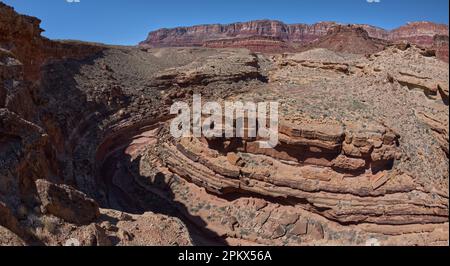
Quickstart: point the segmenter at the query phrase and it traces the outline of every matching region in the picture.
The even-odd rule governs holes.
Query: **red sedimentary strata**
[[[309,25],[307,24],[286,24],[279,21],[267,20],[257,20],[254,21],[235,23],[223,25],[219,24],[202,25],[187,27],[179,27],[172,29],[162,29],[150,32],[146,40],[140,43],[141,46],[162,47],[203,46],[218,48],[233,47],[247,48],[256,51],[266,51],[265,44],[269,52],[284,49],[287,51],[295,49],[296,46],[309,44],[317,41],[321,38],[328,35],[333,28],[341,28],[342,24],[331,22],[321,22]],[[434,35],[439,35],[448,36],[448,26],[443,24],[438,24],[430,22],[413,22],[390,31],[377,27],[365,24],[356,24],[352,26],[363,28],[366,31],[369,37],[392,42],[406,41],[418,45],[429,48],[433,47],[434,39]],[[286,43],[275,43],[266,39],[257,39],[257,36],[268,37],[273,37]],[[369,49],[369,51],[377,50],[379,49]]]
[[[75,64],[99,55],[106,50],[107,46],[77,42],[63,42],[53,41],[41,36],[40,19],[17,14],[14,9],[0,2],[0,245],[63,245],[66,241],[74,238],[82,245],[112,245],[113,243],[107,235],[110,228],[116,236],[116,244],[120,245],[126,242],[131,245],[160,242],[161,246],[169,243],[168,234],[156,228],[145,228],[149,224],[158,224],[160,219],[166,219],[162,215],[146,214],[135,217],[115,210],[101,210],[98,203],[77,188],[75,183],[66,180],[72,170],[63,166],[64,162],[69,162],[78,136],[67,132],[60,122],[77,123],[86,127],[88,122],[81,117],[83,112],[91,113],[93,107],[84,101],[87,95],[80,95],[80,91],[71,89],[70,70],[66,66],[56,69],[49,65],[71,62]],[[169,231],[177,235],[172,239],[182,239],[178,244],[189,245],[191,241],[184,227],[174,220]],[[66,76],[66,84],[46,85],[57,76],[56,71]],[[134,237],[130,222],[136,223],[143,222],[139,227],[147,232]],[[102,217],[115,217],[115,225],[104,221]],[[110,93],[104,89],[100,94],[109,97]],[[72,124],[68,128],[76,130],[77,126]],[[82,107],[74,112],[73,106]],[[64,99],[53,99],[63,95]],[[116,92],[121,89],[112,89]]]
[[[257,20],[253,21],[240,23],[235,23],[224,25],[219,24],[201,25],[189,27],[179,27],[172,29],[162,29],[149,33],[148,38],[140,44],[143,45],[149,45],[157,47],[178,46],[202,46],[205,41],[238,37],[265,36],[277,37],[285,41],[302,43],[316,40],[320,36],[326,35],[329,29],[337,24],[333,22],[322,22],[311,25],[303,24],[294,24],[288,25],[279,21],[265,20]]]
[[[335,28],[317,42],[328,45],[326,49],[313,49],[299,53],[267,55],[242,49],[176,48],[148,49],[50,41],[40,36],[39,20],[16,14],[11,8],[0,3],[0,179],[0,245],[62,245],[75,237],[83,245],[259,245],[448,245],[448,64],[430,58],[432,49],[422,49],[410,44],[389,46],[382,51],[366,56],[330,51],[344,40],[370,46],[376,41],[367,37],[367,32],[354,26]],[[280,103],[279,143],[275,149],[260,149],[256,138],[173,138],[169,130],[173,117],[169,112],[173,101],[191,101],[193,93],[201,93],[204,100],[267,102],[275,100]],[[259,38],[243,40],[257,47],[263,41],[276,43],[279,39]]]
[[[295,49],[287,43],[279,38],[275,37],[265,36],[250,36],[252,37],[222,39],[206,41],[203,44],[204,47],[215,48],[225,48],[223,47],[232,48],[240,48],[244,47],[252,51],[257,52],[273,53],[290,51],[294,51]]]
[[[449,36],[447,35],[435,35],[433,41],[433,49],[435,49],[436,53],[436,57],[443,61],[447,62],[448,64],[449,60]]]
[[[362,27],[350,25],[340,25],[330,29],[327,34],[327,35],[312,43],[301,48],[305,50],[317,48],[323,48],[338,52],[344,52],[356,54],[370,54],[378,52],[383,50],[388,44],[388,42],[381,39],[370,37],[369,33]]]

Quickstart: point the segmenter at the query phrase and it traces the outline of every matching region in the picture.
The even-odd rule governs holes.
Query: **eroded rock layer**
[[[256,20],[247,22],[227,24],[228,25],[215,24],[186,27],[179,27],[172,29],[160,29],[149,33],[147,39],[139,44],[143,47],[176,47],[205,46],[219,48],[227,48],[232,47],[247,48],[253,51],[272,52],[299,50],[303,50],[305,45],[314,48],[330,48],[323,45],[337,49],[342,38],[332,38],[335,33],[345,27],[361,28],[368,37],[394,43],[403,42],[409,42],[427,48],[432,48],[435,42],[435,36],[448,36],[448,25],[425,22],[413,22],[389,31],[369,25],[363,24],[345,25],[333,22],[321,22],[310,25],[306,24],[286,24],[279,21],[267,20]],[[360,47],[355,43],[346,43],[354,46],[353,50],[357,51],[366,48],[365,53],[373,52],[374,47],[377,51],[383,44],[378,41],[371,44],[364,44]],[[328,43],[319,40],[324,37],[328,39]],[[280,41],[268,41],[267,38],[274,38]],[[445,56],[438,56],[446,61]],[[448,41],[446,47],[448,55]],[[443,48],[434,47],[439,50]]]
[[[391,45],[366,55],[348,54],[321,48],[302,52],[269,55],[253,53],[245,49],[116,47],[83,43],[61,43],[41,38],[38,20],[19,15],[7,6],[0,4],[0,173],[0,245],[289,245],[448,245],[448,64],[438,60],[428,50],[405,44]],[[168,130],[174,117],[169,112],[171,104],[177,101],[192,101],[192,94],[201,94],[203,101],[279,102],[279,142],[274,149],[261,149],[256,138],[173,138]]]

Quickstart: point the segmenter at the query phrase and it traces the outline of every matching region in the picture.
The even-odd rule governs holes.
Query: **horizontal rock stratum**
[[[232,40],[208,41],[208,47],[173,47],[165,48],[112,46],[73,41],[54,41],[42,37],[38,19],[18,14],[11,8],[0,2],[0,245],[181,245],[448,245],[449,237],[449,65],[437,59],[435,50],[408,43],[387,44],[371,36],[364,27],[343,25],[326,30],[324,25],[309,29],[310,33],[327,32],[317,43],[320,47],[303,46],[301,51],[280,52],[275,49],[283,37],[242,37]],[[201,94],[203,101],[279,102],[279,144],[273,149],[261,149],[255,138],[199,137],[174,138],[168,130],[174,118],[170,113],[171,104],[178,101],[191,102],[193,94]],[[271,49],[259,53],[237,48],[239,42],[250,43],[258,49],[265,45]],[[432,38],[439,53],[444,53],[448,37],[440,36]],[[277,33],[283,35],[284,29],[276,22],[264,22],[267,27],[277,26]],[[257,25],[239,25],[239,30],[258,31]],[[230,44],[231,48],[220,48],[222,44]],[[180,41],[185,30],[179,29]]]
[[[330,29],[341,24],[334,22],[321,22],[313,24],[286,24],[280,21],[272,20],[257,20],[253,21],[227,24],[218,24],[200,25],[188,27],[179,27],[171,29],[160,29],[149,33],[148,38],[139,44],[142,45],[149,45],[153,47],[196,46],[201,46],[206,42],[214,40],[251,37],[258,36],[276,37],[285,42],[292,43],[306,44],[317,40],[326,35]],[[448,25],[432,23],[433,22],[413,22],[390,31],[374,26],[363,24],[354,24],[354,26],[361,27],[367,31],[370,37],[391,41],[409,41],[415,44],[426,46],[432,46],[434,35],[448,35],[449,30]]]

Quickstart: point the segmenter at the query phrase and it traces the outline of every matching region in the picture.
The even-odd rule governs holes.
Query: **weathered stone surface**
[[[83,236],[80,243],[83,246],[111,246],[112,244],[111,240],[108,237],[106,233],[105,229],[96,224],[92,224],[88,226],[88,228],[83,232]]]
[[[398,41],[405,40],[412,43],[426,47],[429,47],[433,45],[433,39],[435,35],[448,35],[449,29],[447,25],[441,24],[437,24],[430,22],[412,22],[391,31],[389,38],[393,40]]]
[[[279,22],[244,23],[238,27],[205,26],[196,33],[188,29],[180,29],[179,44],[189,35],[193,45],[202,46],[205,28],[210,32],[209,46],[232,46],[226,49],[195,47],[188,48],[114,47],[74,42],[56,42],[40,37],[39,20],[17,15],[12,9],[0,3],[0,85],[0,177],[0,226],[6,228],[7,242],[48,245],[62,245],[78,241],[82,245],[233,245],[252,244],[275,245],[364,245],[369,237],[377,237],[382,245],[448,245],[448,94],[448,65],[432,56],[432,47],[422,49],[413,44],[389,45],[380,50],[373,38],[389,39],[389,33],[367,25],[338,26],[333,23],[289,26],[286,32]],[[174,101],[190,101],[193,93],[201,93],[204,101],[278,101],[280,113],[279,144],[273,149],[261,149],[257,138],[191,138],[173,139],[168,130],[173,117],[168,111]],[[243,45],[258,47],[290,44],[295,39],[308,42],[320,39],[331,49],[338,50],[348,42],[359,43],[352,48],[374,49],[371,55],[341,53],[322,48],[289,54],[257,54],[235,47]],[[172,31],[165,30],[153,36],[159,45],[166,45],[174,36]],[[275,33],[269,37],[258,37],[263,31]],[[224,40],[221,31],[228,32],[231,38]]]
[[[443,61],[448,63],[449,61],[449,36],[447,35],[442,35],[438,34],[434,36],[432,48],[436,50],[436,57]]]
[[[388,42],[383,40],[370,37],[368,32],[362,27],[349,25],[344,26],[340,25],[330,29],[327,34],[303,49],[320,48],[325,48],[333,51],[340,52],[345,52],[357,54],[370,54],[378,52],[383,50],[387,46]]]
[[[9,237],[12,242],[17,243],[19,237],[21,239],[25,237],[26,235],[24,230],[19,223],[17,219],[14,215],[14,212],[10,209],[2,202],[0,202],[0,227],[1,231],[5,234],[5,237]],[[9,241],[5,241],[5,244],[8,244]]]
[[[0,246],[25,246],[25,244],[23,240],[9,230],[4,227],[0,226]]]
[[[429,22],[413,22],[390,31],[369,25],[361,24],[355,24],[351,26],[362,30],[362,34],[355,38],[350,35],[342,34],[338,38],[332,37],[335,33],[349,27],[348,26],[333,22],[321,22],[310,25],[304,24],[285,24],[279,21],[263,20],[253,21],[223,25],[218,24],[202,25],[187,27],[180,27],[172,29],[162,29],[150,32],[146,40],[139,44],[143,47],[171,47],[202,46],[220,48],[228,47],[247,48],[254,51],[267,52],[291,51],[297,48],[296,44],[309,44],[327,35],[331,36],[319,42],[315,48],[324,46],[331,49],[341,51],[347,50],[351,52],[363,53],[369,53],[382,50],[385,44],[379,41],[369,42],[368,37],[386,41],[399,42],[405,41],[425,47],[432,47],[435,35],[443,35],[448,37],[448,26],[443,24],[437,24]],[[445,60],[444,49],[443,52],[439,52],[438,57]],[[360,37],[365,40],[357,42]],[[330,35],[330,29],[334,34]],[[349,42],[348,38],[355,42]],[[446,48],[448,53],[448,41]]]
[[[362,159],[351,158],[341,155],[340,154],[332,163],[334,168],[342,170],[357,171],[364,169],[366,165],[366,162]]]
[[[308,42],[317,39],[318,37],[326,34],[329,28],[336,25],[336,23],[329,23],[325,22],[312,25],[300,24],[287,25],[279,21],[262,20],[224,25],[215,24],[211,25],[204,25],[189,27],[181,27],[173,29],[162,29],[150,33],[147,39],[140,45],[169,46],[201,46],[204,41],[222,39],[239,36],[269,36],[278,37],[284,40],[299,42]]]
[[[226,52],[220,55],[208,57],[204,62],[193,62],[185,66],[166,70],[154,76],[154,82],[153,86],[165,88],[177,85],[181,87],[196,85],[206,85],[210,83],[217,82],[231,81],[235,82],[256,79],[261,79],[262,77],[258,69],[258,62],[256,56],[244,50],[236,52]]]
[[[68,186],[53,184],[44,180],[37,180],[36,183],[37,192],[42,203],[42,207],[44,211],[63,219],[68,222],[76,224],[88,224],[96,220],[100,214],[98,204],[93,200],[89,198],[84,194]]]
[[[233,38],[213,40],[205,41],[203,44],[204,47],[213,48],[245,48],[255,52],[273,53],[295,51],[295,48],[288,43],[279,38],[268,36],[249,36],[251,37],[237,38]]]
[[[310,223],[309,221],[308,226],[308,233],[309,237],[314,238],[312,239],[320,240],[324,238],[324,233],[323,228],[320,224],[316,223]]]
[[[290,232],[291,233],[295,235],[303,235],[307,234],[308,226],[308,221],[304,219],[300,219],[300,220],[296,222],[294,226]]]

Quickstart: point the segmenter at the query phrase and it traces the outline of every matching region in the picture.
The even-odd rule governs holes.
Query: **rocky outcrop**
[[[389,40],[390,38],[390,32],[382,28],[373,26],[372,25],[362,24],[355,24],[357,25],[352,25],[354,26],[363,28],[366,32],[367,31],[370,37],[377,39],[385,40]]]
[[[68,222],[80,225],[89,224],[98,218],[100,214],[98,204],[93,200],[87,197],[85,194],[65,185],[57,185],[44,180],[37,180],[36,183],[37,192],[41,202],[44,213],[49,213],[55,216],[63,219]]]
[[[432,48],[436,50],[436,57],[443,61],[448,63],[449,61],[449,36],[447,35],[435,35],[433,39],[433,43]]]
[[[10,51],[23,64],[24,70],[24,75],[25,79],[36,81],[39,77],[39,70],[42,64],[51,59],[66,58],[82,58],[102,50],[101,46],[76,42],[55,42],[40,36],[43,30],[40,27],[40,20],[34,17],[19,15],[10,7],[0,2],[0,48]]]
[[[339,25],[329,30],[326,36],[320,38],[316,41],[305,47],[301,49],[323,48],[338,52],[344,52],[356,54],[372,54],[383,50],[388,44],[388,42],[381,39],[377,39],[370,37],[368,32],[362,27],[352,26],[351,25],[343,26]]]
[[[387,46],[384,50],[367,55],[334,52],[328,49],[313,49],[299,53],[268,55],[235,48],[213,49],[206,47],[176,48],[114,47],[91,44],[54,42],[39,36],[38,21],[17,15],[11,8],[0,5],[1,20],[0,85],[0,234],[5,235],[6,243],[38,245],[364,245],[376,242],[382,245],[448,245],[448,129],[448,74],[448,65],[433,58],[430,51],[410,44]],[[202,101],[279,102],[280,123],[278,145],[271,149],[262,149],[258,144],[259,138],[191,137],[176,139],[168,131],[174,116],[169,113],[172,103],[178,101],[190,102],[193,94],[202,94]],[[207,31],[234,34],[244,30],[256,37],[273,28],[281,36],[287,33],[278,23],[262,22],[263,26],[246,24],[235,29],[211,27]],[[338,36],[348,36],[371,42],[370,35],[358,28],[341,26],[329,33]],[[298,25],[297,35],[307,39],[325,31],[329,24],[323,23],[320,27],[310,28]],[[204,45],[195,41],[196,33],[190,31],[192,45]],[[179,28],[180,41],[185,31]]]
[[[265,36],[253,36],[251,37],[222,39],[206,41],[203,44],[204,47],[215,48],[245,48],[255,52],[272,53],[286,52],[296,50],[292,46],[279,38],[275,37]]]
[[[412,22],[393,30],[389,34],[389,39],[395,41],[407,41],[414,44],[425,47],[431,47],[433,44],[435,35],[443,35],[448,36],[449,32],[448,25],[432,23],[433,22]]]
[[[24,246],[25,244],[22,239],[7,229],[1,226],[0,227],[0,246]]]
[[[74,244],[89,245],[112,245],[111,239],[116,239],[117,230],[107,232],[98,225],[104,221],[99,216],[98,204],[78,190],[84,184],[80,183],[76,188],[60,184],[65,182],[74,185],[73,178],[72,145],[76,146],[75,139],[77,130],[81,130],[93,121],[82,117],[84,108],[89,112],[97,110],[102,111],[101,103],[116,109],[125,102],[120,85],[111,81],[92,95],[96,104],[85,104],[85,96],[73,89],[73,79],[69,78],[65,80],[65,85],[57,84],[47,85],[56,78],[55,72],[63,73],[63,77],[69,77],[67,68],[57,69],[53,67],[70,62],[77,64],[106,50],[107,46],[77,42],[57,42],[41,37],[40,21],[35,18],[17,14],[12,8],[0,2],[0,226],[2,238],[1,245],[18,245],[24,243],[28,245],[59,245]],[[180,224],[177,220],[167,219],[166,224],[179,228]],[[159,239],[159,244],[177,244],[177,240]],[[64,123],[79,123],[80,128],[71,124],[65,129]],[[190,244],[186,231],[183,244]],[[101,66],[105,73],[111,73],[109,67]],[[154,221],[166,219],[162,216],[155,216]],[[74,130],[72,136],[67,129]],[[86,166],[87,160],[81,163]],[[147,239],[149,245],[153,243]],[[76,225],[74,230],[72,223]]]
[[[260,74],[257,56],[244,51],[238,53],[229,51],[217,56],[208,57],[202,64],[195,62],[179,68],[171,68],[161,72],[158,72],[154,77],[154,87],[168,88],[176,85],[181,87],[185,87],[195,85],[206,85],[210,83],[224,81],[242,81],[256,79],[264,79],[264,77]],[[224,62],[223,64],[217,65],[219,61]]]
[[[433,116],[432,114],[420,112],[421,113],[416,113],[416,116],[430,128],[433,136],[436,141],[437,141],[444,152],[445,152],[448,158],[449,155],[449,136],[448,127],[447,129],[446,125],[448,122],[447,118]]]
[[[337,23],[331,22],[323,22],[311,25],[303,24],[296,24],[288,25],[279,21],[263,20],[257,20],[248,22],[223,25],[218,24],[202,25],[187,27],[180,27],[172,29],[161,29],[150,33],[147,39],[139,45],[148,45],[156,47],[179,46],[202,46],[205,41],[238,37],[266,36],[279,38],[284,41],[304,43],[316,40],[320,36],[326,35],[327,31]]]
[[[255,51],[269,52],[273,52],[274,44],[276,47],[275,51],[279,51],[279,48],[284,48],[286,52],[296,48],[292,43],[303,45],[314,42],[327,35],[329,31],[337,26],[341,29],[343,25],[335,22],[320,22],[312,25],[304,24],[285,24],[279,21],[263,20],[258,20],[241,23],[235,23],[224,25],[219,24],[201,25],[189,27],[180,27],[172,29],[162,29],[150,32],[146,40],[140,43],[140,46],[161,47],[175,47],[213,45],[210,47],[231,47],[248,48]],[[448,36],[448,26],[429,22],[414,22],[390,31],[369,25],[363,24],[355,24],[354,27],[359,27],[365,30],[371,38],[394,42],[407,41],[414,44],[430,48],[433,44],[433,39],[435,35],[443,35]],[[256,45],[255,36],[269,37],[276,38],[284,42],[284,46],[273,42],[259,40]],[[260,46],[267,45],[267,50]],[[367,53],[373,50],[372,47]],[[252,39],[251,43],[248,38]]]
[[[369,221],[376,223],[401,223],[401,218],[394,218],[395,206],[388,207],[385,212],[389,219],[378,213],[376,217],[364,216],[362,208],[360,214],[354,206],[350,216],[344,215],[347,211],[338,206],[336,201],[340,193],[347,193],[355,196],[354,200],[364,201],[365,211],[372,204],[359,197],[369,196],[378,196],[378,203],[387,206],[390,196],[381,196],[387,191],[403,191],[412,189],[409,177],[390,171],[395,161],[401,158],[396,142],[398,137],[381,126],[376,126],[365,128],[349,125],[345,129],[335,124],[314,124],[314,120],[302,126],[296,125],[280,125],[280,146],[273,150],[258,149],[258,145],[248,140],[235,143],[220,145],[219,139],[199,141],[195,139],[183,139],[176,147],[165,146],[162,151],[169,169],[181,176],[192,179],[194,183],[201,184],[212,192],[224,195],[246,191],[270,197],[289,197],[307,200],[317,211],[331,219],[344,223],[350,222]],[[389,182],[395,175],[398,183],[394,184]],[[347,180],[341,180],[345,176],[354,177]],[[262,153],[266,158],[257,156]],[[411,205],[410,207],[411,211],[416,208]],[[442,213],[447,212],[443,208]]]

